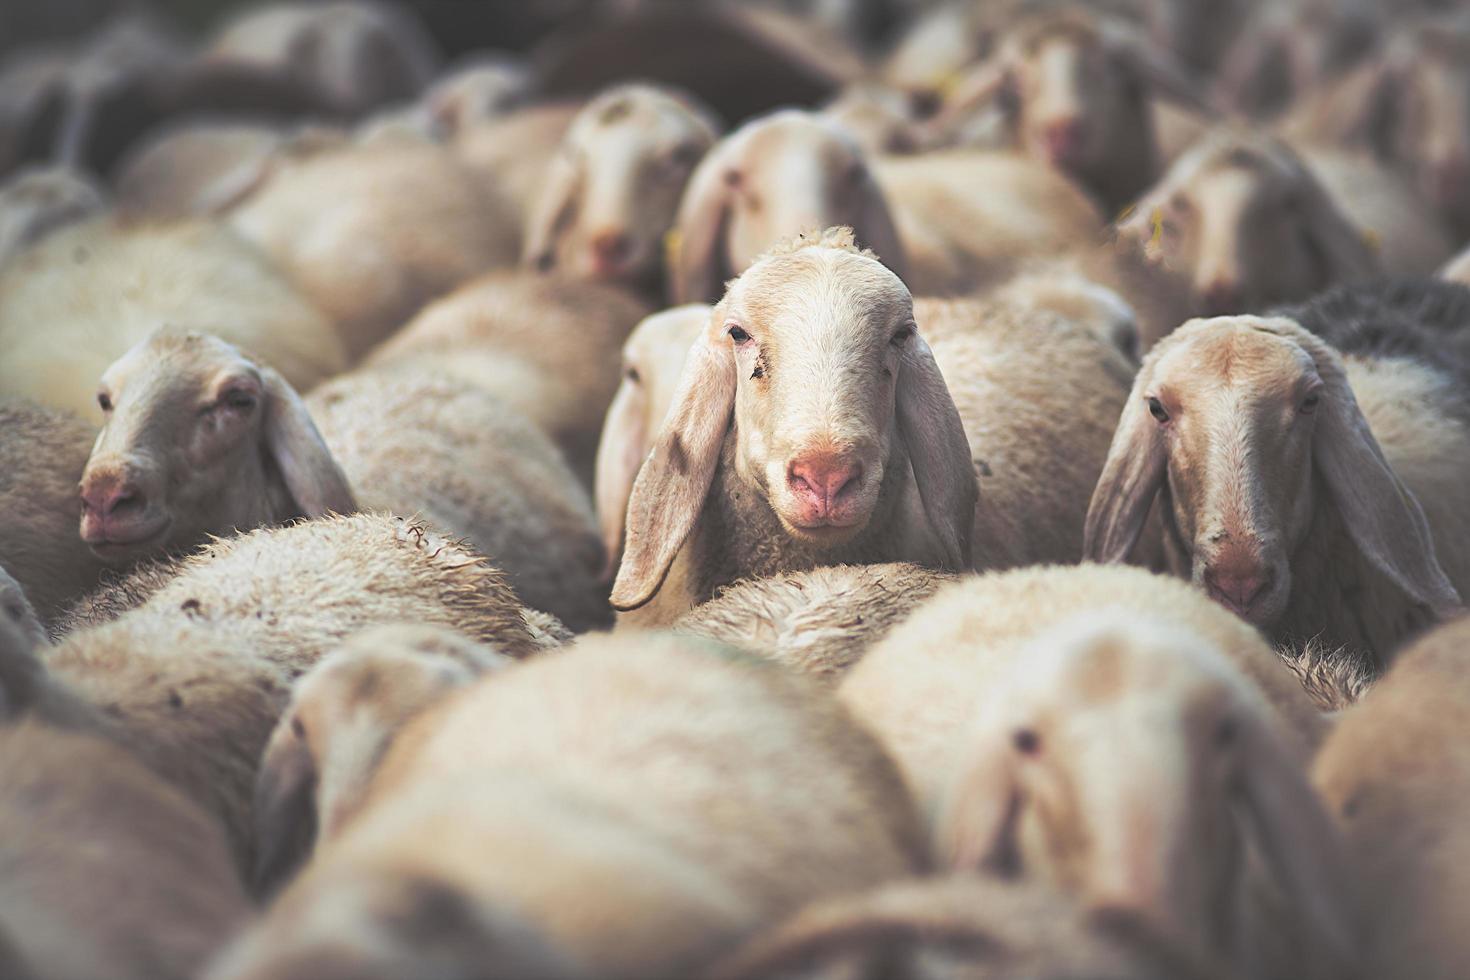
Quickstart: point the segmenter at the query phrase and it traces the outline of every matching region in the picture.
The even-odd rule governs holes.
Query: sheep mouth
[[[117,528],[113,527],[90,528],[83,532],[83,540],[98,557],[108,561],[127,557],[137,552],[146,550],[162,541],[172,527],[172,519],[165,517],[159,521],[138,527]]]

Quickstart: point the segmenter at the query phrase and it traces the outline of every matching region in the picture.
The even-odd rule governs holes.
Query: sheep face
[[[1377,260],[1360,231],[1351,224],[1304,165],[1284,144],[1227,136],[1205,144],[1181,158],[1119,225],[1120,238],[1150,261],[1189,283],[1197,313],[1207,316],[1247,312],[1275,303],[1305,299],[1335,282],[1362,279],[1377,272]]]
[[[1389,466],[1358,407],[1338,354],[1326,344],[1290,320],[1241,317],[1190,321],[1155,347],[1143,364],[1122,418],[1087,516],[1085,555],[1095,560],[1121,560],[1133,544],[1155,494],[1166,487],[1168,537],[1189,564],[1193,581],[1230,609],[1257,625],[1271,627],[1287,609],[1292,589],[1291,559],[1313,528],[1317,501],[1325,495],[1339,509],[1348,533],[1366,559],[1420,601],[1438,610],[1459,602],[1437,561],[1422,509]]]
[[[98,398],[105,420],[81,480],[81,536],[101,559],[123,563],[152,553],[190,548],[210,534],[221,535],[289,518],[355,510],[351,493],[295,392],[274,370],[253,363],[234,347],[212,336],[166,330],[157,331],[114,363],[102,376]]]
[[[539,269],[562,268],[581,276],[644,286],[656,281],[663,267],[664,238],[675,219],[681,193],[697,163],[716,140],[716,128],[705,112],[681,95],[642,85],[618,86],[594,100],[575,118],[545,183],[530,224],[525,251],[526,262]]]
[[[362,804],[372,776],[395,734],[405,722],[452,690],[466,684],[476,676],[475,668],[452,657],[394,645],[391,629],[365,632],[343,649],[328,657],[296,684],[290,706],[273,733],[264,754],[256,785],[254,804],[256,864],[254,886],[266,894],[280,884],[317,843],[334,837]],[[500,667],[509,660],[487,653]]]
[[[977,710],[978,722],[941,812],[939,846],[956,866],[1044,880],[1077,895],[1089,907],[1131,910],[1191,947],[1234,954],[1240,882],[1250,845],[1264,855],[1294,907],[1302,910],[1319,940],[1335,953],[1351,951],[1352,935],[1341,880],[1337,838],[1290,745],[1281,740],[1265,702],[1219,653],[1191,631],[1115,614],[1092,614],[1065,622],[1043,636],[1017,661],[1025,666]]]
[[[880,500],[897,436],[903,440],[931,526],[942,543],[946,567],[966,567],[977,491],[963,426],[927,345],[916,333],[911,298],[901,281],[870,255],[853,249],[849,230],[831,230],[819,244],[800,243],[775,250],[734,283],[688,356],[674,404],[633,488],[627,546],[613,594],[614,607],[632,610],[651,598],[700,512],[732,431],[734,447],[727,460],[740,484],[763,497],[788,537],[818,550],[839,547],[865,531]]]
[[[714,301],[727,277],[740,274],[772,245],[808,231],[843,225],[853,228],[860,243],[876,252],[881,261],[901,277],[905,274],[904,254],[884,197],[854,139],[836,123],[809,113],[789,109],[752,121],[717,145],[697,168],[680,205],[676,229],[677,257],[673,262],[671,288],[677,302]]]

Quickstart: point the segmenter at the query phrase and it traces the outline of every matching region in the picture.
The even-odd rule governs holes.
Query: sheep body
[[[90,217],[104,209],[103,191],[87,176],[63,167],[28,169],[13,176],[0,187],[0,265],[56,228]]]
[[[346,351],[331,326],[249,245],[220,226],[200,221],[173,224],[127,223],[111,217],[60,229],[0,270],[0,395],[27,398],[97,421],[96,384],[108,365],[164,323],[211,332],[258,353],[303,391],[346,366]]]
[[[76,489],[95,435],[93,428],[70,414],[23,403],[0,403],[0,508],[8,517],[0,527],[0,566],[12,573],[44,621],[51,623],[59,618],[67,605],[97,585],[104,567],[75,533],[78,508]]]

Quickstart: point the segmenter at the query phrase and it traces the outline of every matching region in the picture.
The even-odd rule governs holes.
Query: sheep
[[[45,624],[55,624],[70,603],[97,586],[106,566],[89,550],[76,534],[77,513],[76,488],[95,437],[93,428],[71,415],[22,402],[0,402],[0,514],[0,565],[15,577]]]
[[[441,948],[458,970],[507,975],[497,949],[486,959],[464,960],[507,913],[518,918],[556,952],[604,977],[682,977],[755,930],[811,901],[924,870],[926,858],[918,821],[891,765],[873,741],[831,701],[779,669],[717,645],[687,638],[588,636],[572,647],[499,672],[416,718],[392,745],[363,808],[344,833],[282,894],[263,923],[217,963],[212,980],[316,975],[333,966],[357,976],[421,976]],[[392,909],[372,897],[417,891],[444,896],[434,905],[449,908],[434,946],[392,924]],[[352,935],[382,937],[371,944],[350,941]]]
[[[890,563],[874,565],[844,565],[741,581],[719,590],[713,599],[698,606],[675,621],[671,629],[677,633],[720,641],[774,661],[833,686],[867,649],[954,576],[912,564]]]
[[[1096,562],[1125,559],[1160,491],[1170,567],[1282,643],[1315,638],[1329,647],[1347,647],[1386,664],[1403,638],[1461,608],[1460,590],[1470,584],[1470,556],[1457,544],[1470,536],[1463,496],[1470,455],[1470,412],[1460,391],[1465,375],[1447,370],[1432,358],[1383,356],[1364,332],[1339,350],[1287,317],[1226,317],[1190,321],[1154,348],[1138,374],[1087,514],[1085,555]]]
[[[1340,79],[1303,98],[1280,126],[1293,139],[1360,150],[1405,173],[1434,208],[1434,213],[1447,219],[1460,241],[1470,232],[1470,123],[1466,120],[1465,99],[1470,77],[1466,67],[1470,36],[1462,16],[1415,19],[1390,35],[1377,54]]]
[[[1046,880],[1091,904],[1130,908],[1196,947],[1231,961],[1245,975],[1299,976],[1352,962],[1351,917],[1331,823],[1307,782],[1303,762],[1325,733],[1326,721],[1266,643],[1247,625],[1181,583],[1136,569],[1037,567],[972,579],[944,589],[866,654],[838,688],[839,699],[883,741],[900,765],[920,806],[931,813],[938,853],[954,867]],[[1239,873],[1265,856],[1273,879],[1242,888]],[[1273,942],[1299,936],[1306,962],[1292,962]],[[1238,804],[1253,818],[1238,828],[1228,818]],[[1297,909],[1301,921],[1283,926],[1287,907]],[[1249,839],[1256,849],[1248,861],[1240,846]]]
[[[275,153],[255,187],[224,213],[228,224],[282,267],[294,282],[336,325],[350,356],[357,358],[411,318],[425,303],[490,269],[514,264],[518,255],[519,220],[495,187],[476,178],[448,149],[425,141],[393,140],[367,144],[319,142]]]
[[[10,980],[64,980],[102,976],[119,980],[187,980],[196,976],[214,954],[250,917],[250,908],[223,833],[209,817],[122,750],[92,735],[60,731],[30,719],[0,727],[0,840],[0,928],[12,949],[0,952],[0,964]],[[10,956],[24,964],[14,972]]]
[[[859,82],[846,88],[834,99],[822,108],[821,115],[835,122],[849,132],[865,154],[872,155],[913,153],[934,148],[938,138],[926,131],[909,96],[900,91],[875,82]],[[966,145],[975,145],[975,140],[965,140]]]
[[[258,894],[272,891],[304,857],[338,836],[361,805],[373,775],[395,737],[413,717],[485,673],[502,669],[515,661],[455,632],[435,627],[399,625],[363,630],[308,671],[293,688],[291,703],[275,727],[262,758],[252,805],[256,849],[253,885]]]
[[[1087,197],[1061,176],[1036,168],[1017,155],[980,151],[957,151],[868,161],[852,136],[830,119],[796,110],[783,110],[750,121],[716,145],[695,170],[680,205],[671,268],[671,295],[675,302],[713,301],[726,277],[742,273],[770,244],[804,231],[845,224],[919,295],[965,293],[1007,272],[1016,260],[1092,242],[1101,236],[1101,218]]]
[[[1009,280],[986,294],[986,298],[993,303],[1051,312],[1084,326],[1100,339],[1117,349],[1130,363],[1137,364],[1141,356],[1142,342],[1140,319],[1132,305],[1115,290],[1084,275],[1080,269],[1054,266],[1050,268],[1021,269]],[[923,306],[935,301],[919,300],[915,313]],[[952,306],[947,303],[937,302],[936,307]]]
[[[71,61],[68,51],[58,47],[29,47],[10,51],[0,59],[0,175],[7,175],[24,165],[50,157],[52,148],[48,143],[64,108],[64,79]]]
[[[0,265],[53,230],[99,213],[105,207],[102,190],[87,177],[64,167],[27,169],[16,174],[0,186]]]
[[[1116,226],[1120,242],[1189,287],[1193,316],[1253,312],[1275,303],[1304,300],[1332,283],[1370,280],[1385,271],[1400,275],[1429,274],[1449,255],[1450,243],[1433,214],[1393,175],[1371,164],[1320,151],[1303,157],[1279,139],[1234,129],[1216,131],[1181,157]]]
[[[1348,845],[1356,886],[1374,911],[1366,929],[1362,972],[1368,976],[1411,976],[1434,980],[1465,976],[1470,967],[1470,943],[1465,935],[1463,911],[1470,899],[1470,867],[1463,801],[1470,797],[1470,748],[1463,737],[1462,722],[1470,702],[1469,621],[1462,619],[1427,635],[1401,654],[1363,702],[1345,711],[1313,763],[1312,776]]]
[[[246,242],[212,222],[132,223],[106,216],[56,230],[0,270],[0,399],[29,399],[100,423],[95,384],[109,364],[164,323],[210,332],[250,348],[266,359],[293,385],[304,390],[347,366],[346,352],[331,324]]]
[[[930,126],[942,130],[981,106],[1000,98],[1014,127],[1017,149],[1069,176],[1093,195],[1107,212],[1114,213],[1137,197],[1157,177],[1158,153],[1155,141],[1153,96],[1169,99],[1205,115],[1214,111],[1207,98],[1168,57],[1148,45],[1139,30],[1079,4],[1065,4],[1055,9],[1042,9],[1018,16],[1002,31],[996,53],[966,74]]]
[[[47,643],[47,632],[21,585],[0,564],[0,628],[6,631],[0,642],[12,644],[23,650],[30,650]]]
[[[122,567],[152,555],[187,552],[211,537],[304,517],[356,512],[357,503],[348,480],[322,438],[304,401],[280,374],[212,335],[160,328],[130,350],[102,374],[97,395],[105,420],[80,478],[80,536],[101,560]]]
[[[575,276],[595,278],[639,288],[652,288],[662,284],[664,240],[674,222],[680,196],[695,166],[715,142],[719,128],[708,112],[680,91],[630,83],[606,89],[578,113],[546,175],[529,220],[522,252],[523,264],[542,271],[560,267]]]
[[[435,372],[462,377],[493,394],[537,424],[562,450],[575,473],[590,487],[599,432],[618,385],[618,351],[634,326],[651,311],[645,303],[629,292],[611,285],[553,275],[496,272],[472,281],[427,307],[404,328],[373,351],[364,362],[366,367],[385,372],[395,369]]]
[[[429,118],[429,130],[438,138],[451,140],[476,125],[500,118],[523,106],[532,94],[533,82],[528,65],[513,55],[497,53],[470,56],[457,62],[444,71],[419,100],[419,110]]]
[[[113,179],[118,208],[129,215],[145,215],[161,219],[209,215],[244,196],[258,184],[273,155],[290,141],[285,129],[268,123],[222,120],[190,120],[166,125],[151,132],[134,144],[123,158]]]
[[[628,336],[622,351],[622,379],[604,420],[595,460],[594,497],[607,562],[602,578],[611,582],[622,554],[627,506],[637,474],[671,405],[689,351],[705,328],[713,308],[705,304],[689,304],[652,315],[642,320]]]
[[[690,352],[671,409],[634,484],[628,508],[626,545],[611,597],[614,608],[626,612],[650,605],[638,618],[645,625],[667,624],[719,585],[741,578],[837,563],[904,560],[957,570],[969,566],[977,489],[962,422],[929,347],[915,331],[911,298],[901,282],[870,254],[857,251],[849,229],[831,229],[819,238],[795,240],[775,248],[735,281]]]
[[[473,121],[451,135],[448,144],[458,160],[480,180],[502,189],[506,198],[518,209],[518,228],[527,227],[533,202],[538,198],[542,184],[573,121],[583,106],[577,102],[555,102],[528,106],[491,120]]]
[[[1082,977],[1128,977],[1134,980],[1205,980],[1225,975],[1136,916],[1114,909],[1086,909],[1062,895],[1025,882],[1002,882],[970,875],[952,874],[933,878],[897,881],[870,892],[815,904],[754,940],[704,973],[705,980],[835,980],[857,976],[940,977],[950,980],[998,980],[1022,976],[1036,980],[1070,980]]]
[[[242,861],[249,866],[250,800],[260,755],[286,703],[290,684],[349,635],[368,626],[408,622],[447,626],[519,659],[560,643],[552,633],[531,623],[501,574],[479,555],[414,522],[378,515],[355,515],[262,530],[215,542],[174,566],[147,565],[76,607],[67,621],[72,633],[45,656],[46,676],[8,696],[22,703],[36,702],[38,715],[76,727],[97,728],[133,750],[146,764],[222,821]]]
[[[432,40],[409,5],[356,0],[323,4],[300,2],[276,3],[248,10],[223,25],[206,44],[201,60],[210,67],[237,67],[276,77],[300,91],[317,111],[334,115],[357,116],[385,103],[418,95],[436,73],[438,56]]]

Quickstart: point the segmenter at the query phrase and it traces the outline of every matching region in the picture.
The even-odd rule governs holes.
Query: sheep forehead
[[[1156,385],[1169,387],[1179,396],[1192,392],[1247,389],[1268,396],[1285,396],[1297,390],[1304,378],[1316,376],[1315,363],[1309,353],[1288,333],[1279,333],[1276,324],[1283,321],[1269,321],[1248,317],[1221,317],[1192,321],[1179,329],[1176,337],[1158,356],[1153,367],[1153,378]]]
[[[165,328],[156,331],[109,366],[102,376],[103,383],[117,392],[134,384],[153,392],[198,388],[227,371],[254,373],[255,367],[233,346],[213,336]]]
[[[690,108],[673,96],[647,86],[629,86],[612,90],[597,98],[582,111],[573,127],[576,141],[587,141],[609,131],[625,132],[633,131],[652,139],[665,139],[672,141],[692,135],[713,136]]]
[[[898,324],[912,319],[912,300],[900,280],[873,258],[845,250],[814,247],[762,260],[741,276],[732,292],[727,309],[767,337],[799,345],[804,340],[824,340],[834,333],[855,344],[865,340],[887,342],[889,332]]]

